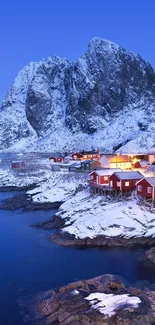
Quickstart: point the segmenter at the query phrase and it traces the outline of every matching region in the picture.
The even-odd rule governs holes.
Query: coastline
[[[155,238],[150,237],[148,238],[142,237],[136,238],[131,238],[111,237],[107,237],[100,235],[94,238],[91,238],[87,237],[83,239],[79,238],[75,238],[74,236],[64,232],[57,232],[48,236],[48,239],[52,241],[54,243],[61,246],[74,247],[82,247],[86,248],[91,247],[127,247],[131,248],[144,247],[151,247],[155,245]]]

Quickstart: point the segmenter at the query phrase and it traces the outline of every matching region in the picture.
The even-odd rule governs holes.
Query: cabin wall
[[[77,152],[78,153],[74,153],[73,152],[72,157],[74,160],[80,159],[83,159],[83,155],[82,154]]]
[[[64,159],[62,158],[56,158],[56,162],[63,162]]]
[[[120,188],[121,182],[119,186],[118,183],[119,182],[120,182],[119,178],[114,174],[110,176],[109,179],[109,185],[113,187],[114,189],[119,190],[120,190]]]
[[[136,191],[137,195],[148,198],[152,198],[153,188],[144,178],[143,180],[142,180],[138,183],[136,187]],[[148,193],[148,187],[151,187],[152,189],[152,193]],[[141,186],[141,192],[138,187],[138,186]],[[155,192],[154,194],[154,199],[155,197]]]
[[[136,188],[136,184],[138,180],[137,179],[135,180],[131,179],[133,180],[122,180],[122,190],[124,191],[129,189],[130,190],[134,190]],[[129,186],[126,184],[129,183]]]
[[[111,185],[114,189],[121,190],[122,188],[122,191],[130,190],[134,190],[136,188],[136,184],[138,180],[136,179],[137,180],[129,179],[123,180],[121,181],[114,173],[113,175],[109,177],[109,181],[110,187]],[[118,184],[119,182],[119,186]]]
[[[123,170],[124,169],[128,169],[132,168],[132,163],[130,162],[111,162],[110,164],[110,168],[119,168]]]
[[[98,161],[93,161],[90,165],[90,169],[93,170],[99,168],[101,168],[101,163]]]
[[[100,184],[109,184],[109,176],[108,175],[106,176],[100,176]]]
[[[98,175],[94,172],[92,173],[91,174],[89,178],[90,182],[98,182]]]
[[[49,158],[49,159],[51,163],[56,162],[63,162],[64,160],[64,158],[62,157],[53,157],[55,156]]]

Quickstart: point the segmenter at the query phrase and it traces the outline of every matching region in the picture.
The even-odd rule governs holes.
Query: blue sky
[[[25,65],[31,61],[36,61],[49,56],[56,55],[67,58],[71,60],[76,60],[86,49],[89,41],[95,36],[105,38],[117,43],[124,47],[140,54],[155,67],[155,0],[149,0],[77,0],[59,0],[55,1],[51,0],[38,1],[34,0],[28,0],[24,1],[20,0],[6,0],[0,3],[0,11],[1,15],[0,22],[0,43],[1,47],[0,56],[0,101],[4,97],[5,93],[12,83],[19,70]]]

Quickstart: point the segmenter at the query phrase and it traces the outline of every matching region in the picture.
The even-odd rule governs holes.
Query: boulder
[[[41,300],[37,305],[37,309],[41,315],[48,324],[69,325],[107,325],[111,324],[116,325],[147,325],[155,323],[155,292],[151,292],[147,290],[143,290],[125,287],[124,283],[116,276],[110,275],[104,275],[96,278],[72,283],[66,286],[52,291],[48,295],[47,300],[45,296],[42,302]]]

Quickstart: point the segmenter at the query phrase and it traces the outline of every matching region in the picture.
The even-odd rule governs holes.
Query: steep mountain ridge
[[[155,97],[155,74],[153,69],[150,64],[145,61],[138,55],[132,53],[109,41],[103,40],[99,38],[94,38],[89,44],[86,53],[75,62],[70,62],[66,59],[62,59],[58,57],[50,57],[46,60],[35,63],[31,63],[20,71],[2,104],[0,111],[0,145],[2,150],[24,151],[41,150],[64,151],[68,150],[81,149],[102,148],[108,151],[117,150],[134,151],[147,150],[154,143],[155,133],[154,119]]]

